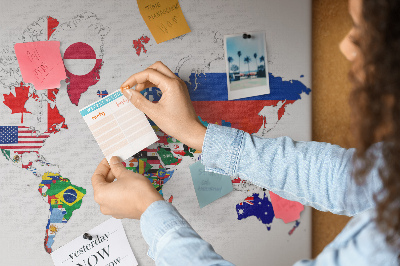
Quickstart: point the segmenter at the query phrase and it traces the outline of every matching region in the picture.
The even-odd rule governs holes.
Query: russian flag
[[[202,74],[190,73],[189,82],[185,81],[195,110],[198,115],[205,124],[212,123],[236,128],[247,132],[251,134],[257,132],[264,121],[264,117],[259,114],[265,106],[277,106],[279,102],[285,101],[278,111],[278,115],[279,119],[283,116],[287,105],[293,103],[297,100],[301,99],[301,93],[309,94],[312,90],[306,87],[303,83],[297,80],[284,81],[281,77],[276,77],[269,73],[270,94],[263,95],[228,101],[228,93],[226,73],[206,73]],[[162,93],[154,91],[158,88],[150,88],[143,91],[142,94],[152,101],[159,101]]]

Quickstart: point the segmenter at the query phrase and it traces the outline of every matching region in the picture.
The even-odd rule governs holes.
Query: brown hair
[[[355,168],[354,176],[358,183],[363,182],[375,163],[376,157],[366,151],[377,141],[382,141],[382,156],[385,166],[378,170],[384,187],[374,196],[377,214],[376,221],[379,228],[386,237],[386,243],[400,251],[400,22],[399,18],[400,10],[400,0],[363,0],[361,34],[355,42],[362,54],[362,62],[359,66],[355,65],[350,73],[350,77],[354,88],[350,101],[355,119],[354,126],[355,135],[357,140],[357,149],[355,160],[362,163]],[[359,69],[363,74],[361,79],[359,76]]]

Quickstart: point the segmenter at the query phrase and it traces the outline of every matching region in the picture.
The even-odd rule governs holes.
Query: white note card
[[[60,248],[52,252],[51,255],[55,266],[113,266],[115,265],[122,266],[126,265],[133,266],[139,265],[138,264],[127,239],[121,220],[111,218],[88,232],[92,236],[92,240],[84,239],[83,234]]]
[[[112,156],[117,156],[125,160],[145,148],[157,141],[158,139],[154,131],[144,113],[131,104],[121,92],[118,90],[98,101],[80,110],[80,113],[87,124],[93,135],[100,147],[106,159],[109,161]]]

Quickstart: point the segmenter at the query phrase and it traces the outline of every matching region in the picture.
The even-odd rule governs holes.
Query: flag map
[[[94,201],[90,178],[96,166],[102,159],[101,151],[79,114],[79,109],[108,95],[132,74],[141,70],[158,60],[162,60],[179,77],[186,83],[192,102],[200,121],[205,125],[214,124],[236,128],[260,137],[275,137],[292,134],[294,138],[307,139],[309,133],[301,133],[305,127],[309,131],[311,124],[309,109],[311,101],[310,72],[308,68],[286,72],[274,66],[274,62],[280,62],[279,53],[275,53],[276,43],[267,41],[271,45],[268,58],[262,55],[254,56],[243,68],[262,68],[269,64],[269,76],[270,94],[228,101],[227,74],[224,66],[223,35],[245,31],[237,25],[246,25],[250,28],[255,25],[240,17],[231,23],[236,27],[221,24],[212,29],[196,28],[203,14],[197,14],[180,0],[192,32],[161,44],[157,44],[138,13],[132,16],[135,27],[115,19],[118,11],[110,11],[109,16],[97,4],[75,7],[70,13],[52,12],[50,7],[39,10],[34,7],[36,13],[19,22],[19,29],[0,38],[9,43],[0,47],[0,163],[9,169],[0,176],[2,187],[7,183],[14,192],[23,188],[17,198],[25,204],[30,200],[35,203],[24,207],[10,201],[10,208],[5,208],[8,196],[4,197],[0,212],[13,221],[5,224],[9,244],[27,242],[29,252],[21,256],[17,265],[32,262],[34,266],[40,261],[49,266],[51,252],[79,234],[105,220]],[[201,236],[208,241],[227,259],[242,265],[244,260],[238,251],[254,255],[262,247],[251,248],[250,241],[269,241],[280,238],[288,243],[290,250],[295,250],[299,239],[309,232],[309,217],[299,219],[286,224],[275,215],[270,192],[238,177],[232,177],[233,192],[200,209],[197,202],[188,166],[200,160],[201,153],[166,134],[154,123],[149,121],[159,140],[124,162],[126,169],[146,176],[164,199],[175,206]],[[44,90],[36,90],[33,84],[23,82],[13,47],[16,42],[59,41],[67,78],[62,83],[61,87]],[[126,220],[123,224],[139,264],[147,265],[149,261],[138,224]],[[141,92],[150,101],[157,102],[162,98],[162,92],[154,87]],[[228,10],[233,14],[239,14],[244,4],[234,0]],[[248,237],[240,247],[229,238]],[[210,7],[204,7],[211,15],[223,21]],[[15,222],[16,227],[12,233],[7,228]],[[240,56],[231,60],[233,65],[241,60]],[[254,11],[254,17],[260,18],[264,15]],[[47,219],[42,219],[45,210]],[[256,10],[256,6],[246,8]],[[39,216],[31,216],[36,212]]]

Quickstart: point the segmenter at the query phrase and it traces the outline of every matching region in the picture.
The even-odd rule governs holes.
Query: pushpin
[[[83,236],[84,239],[92,240],[93,237],[89,234],[88,233],[84,233]]]
[[[251,37],[251,35],[249,34],[244,33],[243,36],[244,39],[250,39]]]

